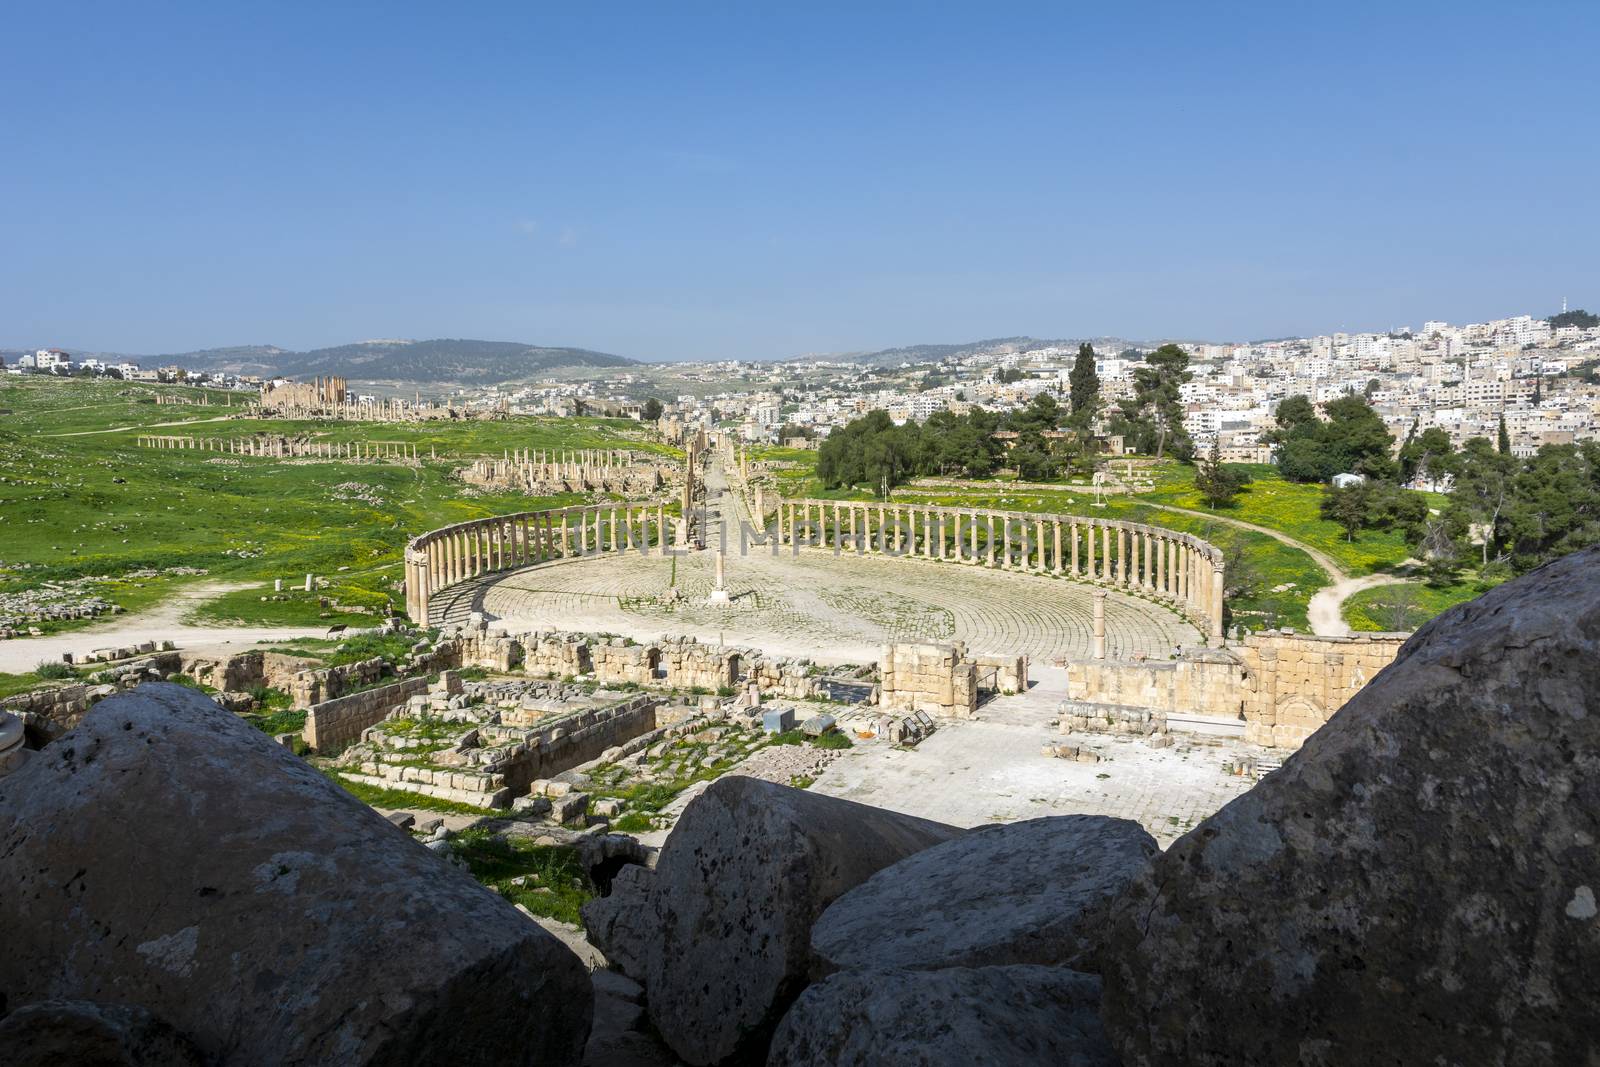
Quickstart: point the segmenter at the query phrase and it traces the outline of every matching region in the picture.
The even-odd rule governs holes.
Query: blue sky
[[[1600,304],[1600,62],[1600,5],[1350,4],[1305,5],[831,4],[175,4],[8,4],[0,44],[0,342],[156,353],[249,342],[304,348],[375,337],[472,337],[582,346],[643,358],[770,357],[1021,334],[1239,339],[1482,318]]]

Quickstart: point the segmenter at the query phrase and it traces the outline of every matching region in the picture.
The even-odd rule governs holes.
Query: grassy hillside
[[[641,440],[636,422],[593,419],[517,419],[399,426],[246,420],[192,422],[160,431],[231,437],[257,432],[311,433],[330,441],[410,441],[440,456],[415,468],[395,464],[303,462],[235,457],[197,450],[153,450],[134,445],[139,428],[175,420],[227,418],[226,408],[141,403],[154,389],[115,383],[11,379],[0,388],[0,407],[13,409],[0,424],[0,594],[71,581],[132,611],[147,606],[186,583],[227,581],[247,586],[205,607],[202,615],[273,624],[314,624],[327,610],[302,592],[280,601],[262,601],[276,577],[298,586],[307,572],[329,579],[321,595],[347,605],[377,609],[395,600],[403,545],[413,535],[446,523],[535,507],[579,502],[574,498],[539,498],[474,490],[451,476],[467,457],[515,448],[633,447],[673,452],[664,446]],[[203,578],[174,568],[207,570]],[[44,625],[46,631],[83,623]]]
[[[609,368],[635,365],[637,361],[625,357],[578,348],[530,345],[526,343],[457,339],[367,341],[301,352],[288,351],[269,346],[228,348],[153,358],[197,368],[302,377],[332,373],[362,380],[481,383],[523,380],[556,368],[577,367]]]

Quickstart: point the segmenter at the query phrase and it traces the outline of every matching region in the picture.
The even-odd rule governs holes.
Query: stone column
[[[1076,578],[1081,574],[1079,557],[1080,535],[1078,522],[1071,522],[1070,527],[1070,574]]]
[[[987,554],[987,565],[991,567],[996,566],[997,558],[997,544],[996,515],[990,511],[987,515],[987,531],[988,535]]]
[[[1101,527],[1102,550],[1101,557],[1101,579],[1107,581],[1111,581],[1113,576],[1112,543],[1112,530],[1109,524]]]
[[[1051,568],[1055,574],[1059,575],[1063,572],[1062,535],[1062,522],[1055,518],[1052,522],[1052,545]]]
[[[1119,526],[1117,536],[1118,547],[1117,576],[1117,584],[1124,587],[1129,583],[1130,571],[1128,564],[1129,537],[1127,529]]]
[[[1091,524],[1085,527],[1085,541],[1086,551],[1084,576],[1092,581],[1097,577],[1096,568],[1096,547],[1098,526]]]
[[[1225,576],[1223,565],[1219,562],[1212,562],[1210,624],[1210,643],[1219,647],[1223,644],[1224,628],[1224,614]]]
[[[1035,532],[1034,559],[1031,565],[1035,571],[1044,571],[1046,564],[1046,555],[1045,528],[1043,519],[1035,519]]]
[[[1107,594],[1105,590],[1097,589],[1092,593],[1092,622],[1093,626],[1092,647],[1092,655],[1094,659],[1102,660],[1106,658],[1105,609]]]

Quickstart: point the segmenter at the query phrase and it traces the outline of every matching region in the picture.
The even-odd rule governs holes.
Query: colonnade
[[[491,573],[507,571],[570,556],[637,551],[648,552],[652,546],[664,554],[670,539],[662,534],[669,528],[664,505],[619,503],[567,507],[473,520],[435,530],[413,539],[406,548],[404,560],[407,616],[415,623],[426,626],[431,595],[459,583]]]
[[[1076,516],[886,503],[802,500],[777,502],[777,544],[863,554],[885,554],[1068,578],[1150,596],[1191,619],[1218,645],[1222,639],[1224,564],[1220,549],[1193,535],[1144,524]],[[473,520],[426,533],[411,541],[405,552],[406,613],[416,623],[426,625],[431,595],[467,580],[566,557],[633,550],[668,554],[673,539],[664,505],[615,503],[560,508]]]
[[[1225,568],[1221,551],[1198,537],[1164,528],[1116,520],[1060,515],[906,504],[800,500],[778,504],[779,543],[800,547],[820,547],[842,552],[887,554],[1064,577],[1152,595],[1198,623],[1215,643],[1221,643]]]
[[[339,442],[295,440],[281,437],[220,438],[171,435],[143,435],[136,438],[137,446],[161,449],[190,449],[245,456],[285,458],[359,459],[419,459],[418,446],[412,443],[371,441]]]

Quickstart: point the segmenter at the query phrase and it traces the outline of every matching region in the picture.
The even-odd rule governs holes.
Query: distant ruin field
[[[578,501],[579,497],[536,497],[475,489],[451,476],[474,455],[500,455],[505,449],[626,448],[671,452],[627,420],[518,418],[396,425],[241,419],[239,405],[249,398],[220,392],[136,383],[58,380],[0,376],[0,604],[14,594],[60,590],[63,596],[99,596],[133,612],[150,606],[182,587],[202,582],[244,586],[199,608],[199,618],[271,625],[313,625],[370,620],[372,616],[339,612],[318,600],[360,609],[381,609],[394,597],[404,543],[418,532],[465,519]],[[244,457],[197,450],[158,450],[135,445],[140,433],[236,438],[258,433],[311,435],[328,442],[402,441],[417,445],[421,463],[307,461]],[[89,624],[87,619],[36,624],[47,633]],[[315,595],[302,591],[307,572],[327,580]],[[262,601],[283,578],[284,599]],[[156,404],[156,395],[188,401]]]

